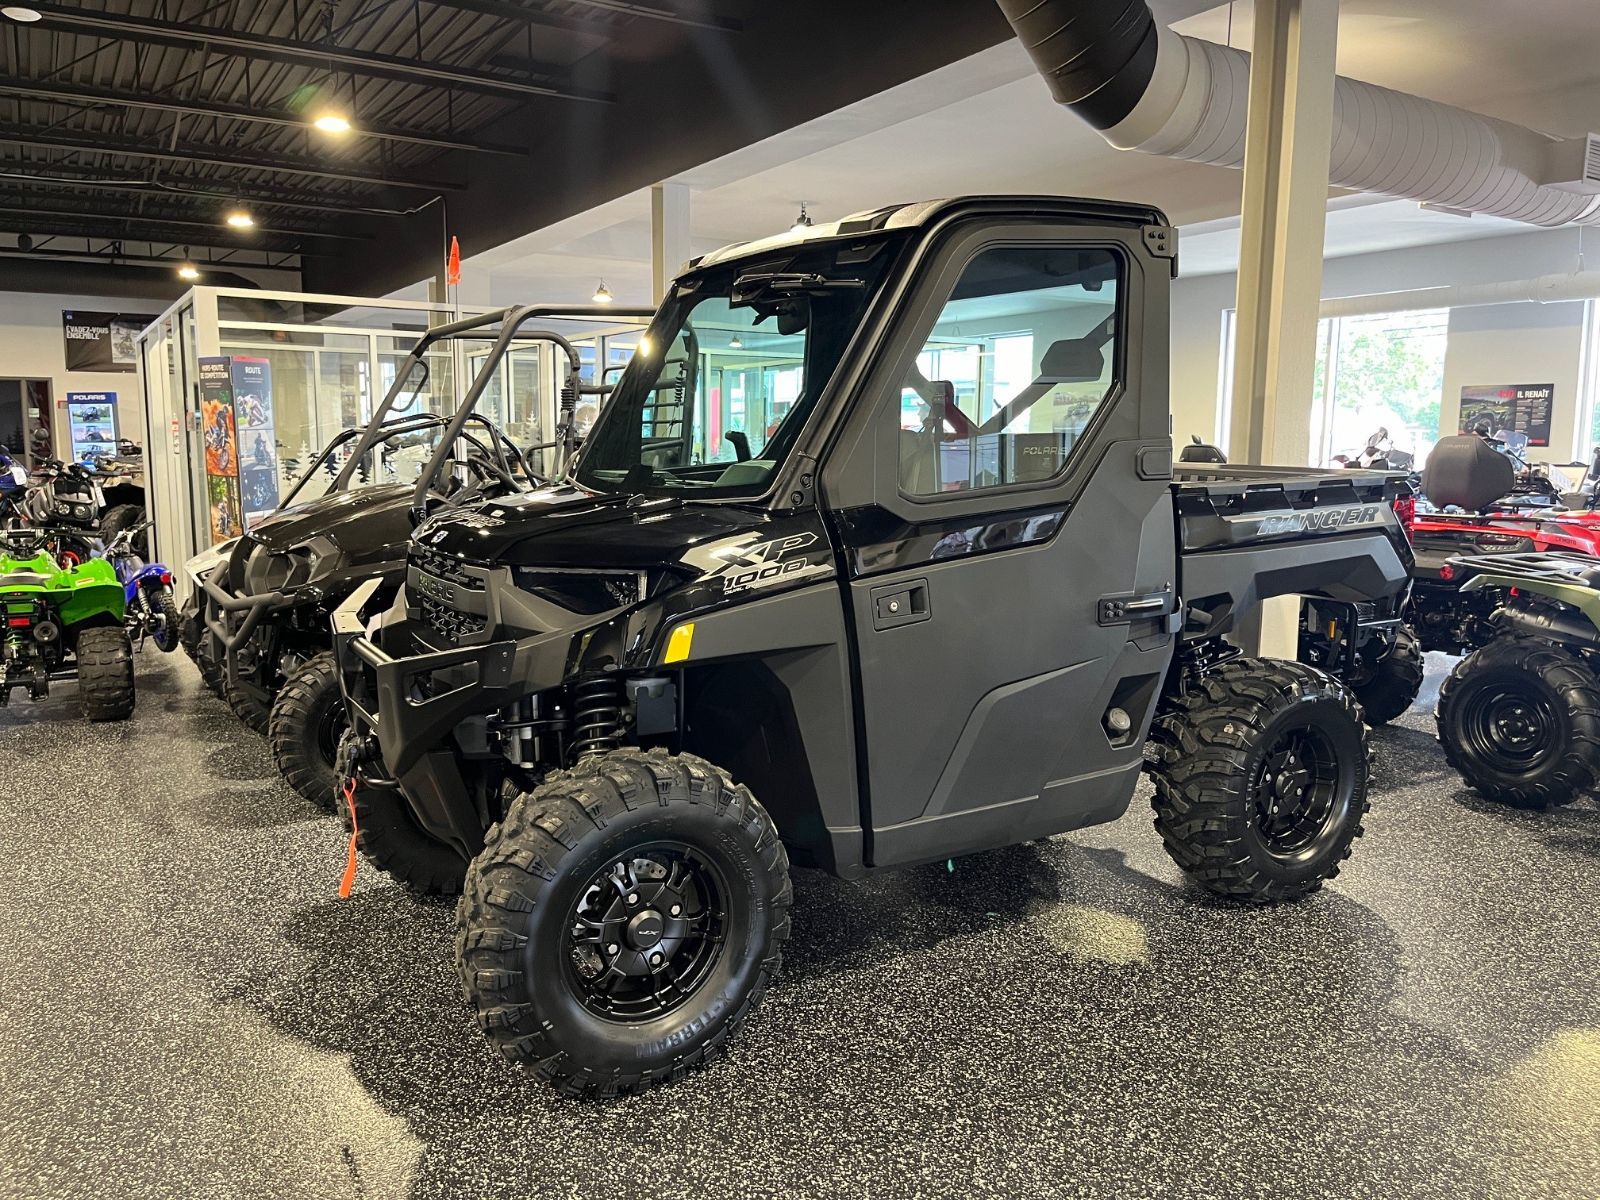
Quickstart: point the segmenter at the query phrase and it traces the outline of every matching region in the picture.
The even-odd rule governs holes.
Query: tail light
[[[1449,582],[1453,580],[1455,576],[1455,570],[1451,564],[1447,563],[1440,567],[1440,579],[1445,582]]]
[[[1392,500],[1392,506],[1397,518],[1409,537],[1414,526],[1416,514],[1416,500],[1415,495],[1406,495]]]

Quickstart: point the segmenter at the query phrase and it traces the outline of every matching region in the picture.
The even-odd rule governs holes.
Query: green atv
[[[134,711],[135,691],[131,641],[124,626],[125,591],[110,562],[92,558],[66,570],[46,551],[44,531],[25,529],[0,532],[0,604],[5,614],[3,655],[0,659],[0,705],[8,704],[13,688],[26,687],[34,700],[47,697],[51,681],[77,677],[82,715],[93,721],[124,720]]]
[[[1455,557],[1449,563],[1463,591],[1486,591],[1496,603],[1489,619],[1499,632],[1490,642],[1461,660],[1441,687],[1436,717],[1441,745],[1448,760],[1474,789],[1491,800],[1522,808],[1545,809],[1570,802],[1600,786],[1600,561],[1586,555],[1540,552]]]

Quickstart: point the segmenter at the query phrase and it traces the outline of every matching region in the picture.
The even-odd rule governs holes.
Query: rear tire
[[[124,530],[142,523],[146,518],[146,510],[142,505],[126,503],[110,506],[102,515],[100,523],[101,538],[108,543]],[[132,540],[132,548],[142,558],[148,559],[148,531],[136,535]]]
[[[780,967],[792,897],[786,853],[769,816],[750,793],[717,767],[695,756],[622,748],[557,774],[513,802],[504,820],[490,830],[482,853],[473,861],[457,911],[456,956],[463,987],[484,1033],[508,1060],[521,1063],[566,1095],[588,1098],[614,1097],[674,1079],[722,1054]]]
[[[156,613],[162,620],[159,631],[152,636],[152,640],[162,653],[170,653],[177,649],[183,637],[181,618],[174,598],[169,590],[164,588],[158,595],[155,603]]]
[[[337,812],[340,802],[338,777],[335,768],[335,754],[346,725],[343,698],[332,652],[324,652],[308,660],[286,683],[271,707],[268,728],[269,746],[278,769],[299,794],[329,812]]]
[[[80,708],[83,716],[92,721],[124,720],[132,714],[136,701],[132,645],[126,631],[119,627],[97,627],[80,630],[77,638],[76,651]]]
[[[1309,895],[1335,875],[1363,828],[1369,778],[1367,732],[1350,689],[1321,670],[1298,663],[1265,659],[1236,659],[1220,665],[1186,688],[1152,728],[1155,825],[1171,858],[1195,881],[1218,895],[1253,903],[1277,903]]]
[[[1359,681],[1352,681],[1351,686],[1369,725],[1378,726],[1389,723],[1409,710],[1420,692],[1424,676],[1424,660],[1420,642],[1415,632],[1408,625],[1397,628],[1395,640],[1382,657],[1362,672]]]
[[[1600,784],[1600,678],[1574,655],[1536,638],[1504,636],[1462,659],[1442,685],[1436,717],[1440,742],[1446,758],[1471,787],[1490,800],[1516,807],[1542,809],[1569,803]]]

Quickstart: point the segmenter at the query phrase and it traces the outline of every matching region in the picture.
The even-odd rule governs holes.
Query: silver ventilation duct
[[[1144,0],[997,0],[1058,102],[1073,110],[1117,148],[1239,169],[1244,163],[1249,69],[1248,53],[1178,34],[1156,21]],[[1563,140],[1501,120],[1340,76],[1335,81],[1330,182],[1339,187],[1409,199],[1463,212],[1484,213],[1541,226],[1600,223],[1600,135]]]

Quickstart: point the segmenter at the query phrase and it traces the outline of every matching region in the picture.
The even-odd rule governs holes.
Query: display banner
[[[66,370],[70,372],[132,372],[136,370],[138,358],[137,335],[156,318],[151,315],[75,310],[62,310]]]
[[[213,544],[239,535],[242,531],[238,473],[239,468],[233,392],[232,357],[200,357],[198,362],[202,441],[204,446],[207,495],[208,523]]]
[[[118,434],[116,412],[117,392],[67,392],[67,403],[71,457],[78,462],[98,454],[114,455],[117,450]]]
[[[1550,446],[1553,384],[1539,384],[1462,386],[1459,432],[1466,433],[1486,431],[1515,451],[1528,446],[1545,447]]]
[[[239,487],[245,527],[276,510],[279,500],[279,487],[270,360],[236,355],[232,357],[231,376],[239,455]]]

